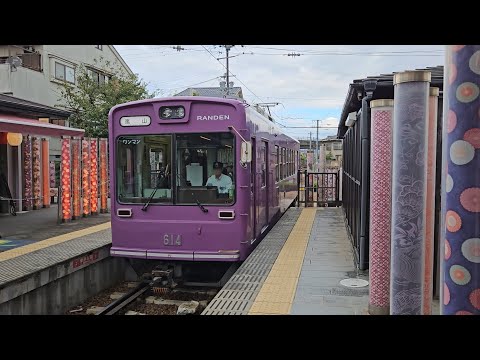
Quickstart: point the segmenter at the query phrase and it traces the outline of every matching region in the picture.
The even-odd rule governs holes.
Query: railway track
[[[154,283],[150,281],[141,281],[143,282],[131,283],[125,282],[110,288],[88,299],[74,308],[67,311],[67,315],[98,315],[102,316],[109,315],[166,315],[189,314],[200,314],[220,289],[208,289],[189,286],[180,286],[168,291],[159,292]]]
[[[129,305],[140,297],[145,293],[151,289],[152,284],[149,282],[141,282],[137,286],[120,298],[104,308],[104,309],[97,313],[97,315],[115,315],[121,310]]]

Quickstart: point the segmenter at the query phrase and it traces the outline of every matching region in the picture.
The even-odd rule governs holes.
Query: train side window
[[[275,145],[275,170],[276,182],[280,181],[279,180],[279,146],[277,145]]]
[[[266,143],[262,141],[261,147],[260,149],[261,155],[260,153],[261,159],[261,185],[262,187],[266,186]]]

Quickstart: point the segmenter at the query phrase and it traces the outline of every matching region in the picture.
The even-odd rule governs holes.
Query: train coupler
[[[152,288],[153,293],[161,295],[161,294],[165,294],[172,290],[177,284],[173,280],[173,269],[162,270],[164,269],[154,269],[152,272],[153,279],[153,283]]]

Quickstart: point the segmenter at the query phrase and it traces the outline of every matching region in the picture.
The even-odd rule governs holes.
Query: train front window
[[[234,136],[230,133],[198,133],[194,134],[176,134],[177,147],[176,152],[176,204],[182,204],[222,204],[232,204],[235,200],[235,169]]]
[[[147,135],[143,136],[128,136],[120,136],[117,140],[117,194],[119,203],[144,203],[152,196],[150,203],[172,203],[171,171],[172,173],[172,135]]]

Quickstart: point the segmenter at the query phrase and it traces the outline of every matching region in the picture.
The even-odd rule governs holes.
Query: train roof
[[[286,134],[275,122],[268,119],[268,117],[257,110],[256,107],[244,100],[235,99],[231,98],[207,97],[203,96],[169,96],[171,97],[153,98],[140,100],[119,104],[115,106],[110,110],[109,115],[110,116],[114,110],[121,108],[130,106],[138,104],[142,104],[155,102],[166,101],[187,101],[192,100],[199,101],[209,101],[219,103],[229,104],[236,105],[242,105],[246,108],[250,108],[257,113],[267,121],[270,121],[276,130],[282,133],[286,136],[297,142],[299,142],[298,140]]]

